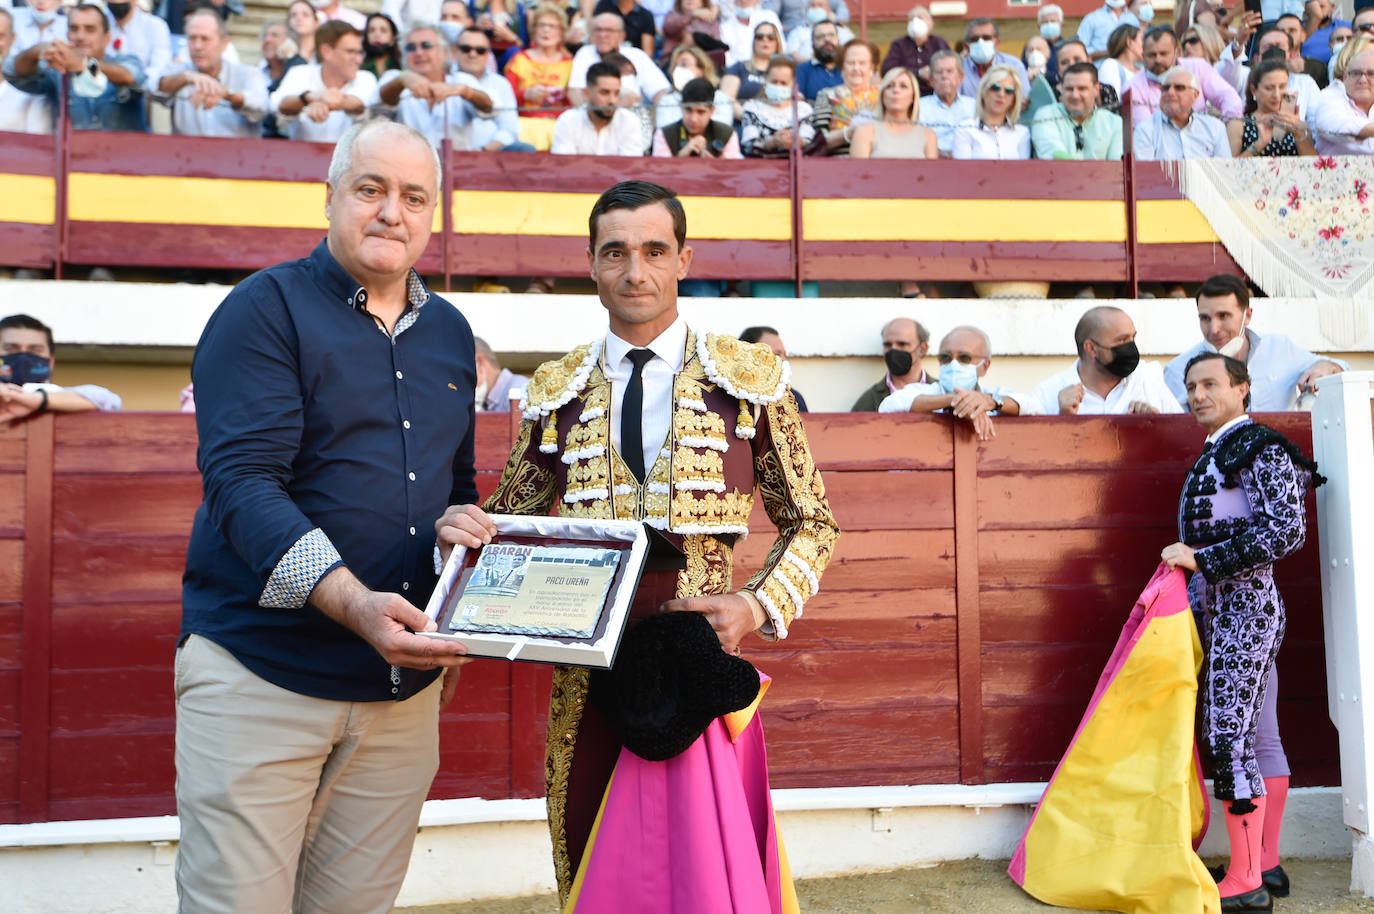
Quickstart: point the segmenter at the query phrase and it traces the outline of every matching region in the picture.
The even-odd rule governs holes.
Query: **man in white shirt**
[[[953,135],[956,127],[972,122],[976,114],[976,103],[972,97],[960,94],[959,89],[963,79],[962,63],[957,53],[943,49],[932,56],[930,64],[930,80],[935,92],[920,99],[918,122],[935,132],[940,158],[948,158],[952,156]]]
[[[424,134],[437,149],[443,140],[446,125],[449,139],[457,149],[471,149],[471,125],[483,108],[489,112],[493,104],[487,95],[473,86],[471,79],[449,70],[449,46],[437,27],[420,21],[406,33],[401,47],[405,54],[406,70],[387,74],[379,89],[381,106],[394,110],[396,120]]]
[[[360,70],[363,54],[361,33],[346,23],[333,19],[321,25],[316,34],[317,53],[321,63],[296,66],[287,72],[277,90],[271,95],[271,108],[278,116],[279,129],[292,139],[316,142],[336,142],[353,122],[364,118],[369,108],[379,101],[376,78],[368,71]]]
[[[0,319],[0,423],[10,422],[44,411],[60,412],[117,411],[122,408],[122,400],[117,394],[97,385],[60,386],[51,382],[55,364],[53,335],[50,328],[37,319],[25,314],[13,314]]]
[[[645,150],[639,120],[630,112],[618,106],[621,86],[621,74],[614,65],[598,61],[587,70],[588,98],[586,105],[568,110],[559,116],[556,122],[550,151],[555,154],[641,156]]]
[[[12,9],[14,41],[11,53],[18,53],[42,42],[67,39],[67,18],[62,13],[60,0],[29,0],[28,6]]]
[[[106,3],[107,17],[110,24],[110,52],[131,55],[138,59],[147,75],[143,88],[151,95],[156,92],[158,79],[166,70],[172,58],[170,31],[165,21],[143,10],[137,3],[114,0]]]
[[[1347,155],[1374,155],[1374,46],[1350,58],[1340,79],[1334,80],[1320,95],[1312,121],[1317,149],[1322,156]]]
[[[1261,59],[1269,52],[1281,54],[1288,71],[1288,92],[1296,97],[1298,115],[1310,124],[1321,90],[1314,79],[1302,71],[1303,60],[1291,35],[1277,26],[1271,26],[1261,31],[1257,46],[1257,58]],[[1238,49],[1234,41],[1224,51],[1215,69],[1234,86],[1240,96],[1244,97],[1251,70],[1243,49]]]
[[[1135,125],[1142,124],[1158,111],[1162,102],[1162,84],[1168,71],[1177,67],[1184,68],[1193,74],[1193,82],[1198,92],[1194,97],[1193,107],[1201,113],[1208,104],[1220,112],[1222,120],[1231,120],[1243,116],[1244,106],[1234,87],[1203,58],[1180,58],[1177,38],[1169,29],[1155,28],[1144,34],[1142,66],[1126,83],[1121,95],[1130,92],[1131,122]]]
[[[517,102],[510,82],[501,74],[491,71],[488,66],[492,56],[492,41],[485,31],[471,27],[461,33],[455,49],[455,57],[459,70],[459,76],[488,97],[488,104],[477,108],[477,116],[470,126],[469,148],[474,150],[534,152],[534,146],[519,141],[520,130]]]
[[[47,134],[53,133],[54,115],[52,107],[43,97],[19,90],[4,78],[0,71],[0,132]],[[15,42],[14,15],[7,9],[0,8],[0,61],[8,57]]]
[[[1107,57],[1107,43],[1112,32],[1121,25],[1132,25],[1140,27],[1140,20],[1126,8],[1127,4],[1126,0],[1105,0],[1104,5],[1088,14],[1081,20],[1076,37],[1087,49],[1093,62]]]
[[[617,51],[629,60],[636,70],[637,93],[645,103],[656,103],[660,96],[670,91],[672,87],[666,76],[647,54],[625,42],[626,34],[623,20],[616,13],[601,13],[591,19],[591,43],[582,46],[574,56],[568,86],[568,98],[573,106],[584,104],[588,99],[588,69],[606,55]]]
[[[1191,70],[1176,66],[1165,73],[1162,81],[1160,109],[1134,127],[1133,145],[1135,154],[1141,160],[1174,161],[1192,158],[1231,158],[1231,150],[1225,127],[1220,120],[1198,111],[1194,107],[1199,95],[1197,79]]]
[[[1098,306],[1085,312],[1075,328],[1074,336],[1078,357],[1074,365],[1038,384],[1022,404],[1024,415],[1117,415],[1131,413],[1179,413],[1183,410],[1164,380],[1161,364],[1153,361],[1141,363],[1136,342],[1136,329],[1129,315],[1115,306]]]
[[[257,68],[229,62],[224,59],[224,51],[230,41],[227,23],[212,11],[202,8],[191,14],[184,25],[189,61],[159,77],[155,97],[172,108],[173,132],[180,135],[253,138],[260,135],[260,125],[267,112],[268,96],[265,79]]]
[[[1197,297],[1197,312],[1203,340],[1171,361],[1165,368],[1165,379],[1178,401],[1186,406],[1187,396],[1184,384],[1184,372],[1189,360],[1202,352],[1216,351],[1246,363],[1251,377],[1252,409],[1259,412],[1292,410],[1296,408],[1299,391],[1315,393],[1317,378],[1347,370],[1348,363],[1314,354],[1300,347],[1290,338],[1281,334],[1261,335],[1248,327],[1253,315],[1248,288],[1240,278],[1226,273],[1209,278],[1200,288]]]
[[[991,415],[1020,415],[1021,406],[1008,387],[983,385],[982,380],[991,364],[990,341],[985,332],[973,326],[961,326],[950,330],[940,342],[937,358],[941,367],[937,383],[909,384],[891,394],[879,404],[879,413],[916,412],[945,412],[970,422],[981,440],[988,440],[996,435]]]
[[[389,16],[403,34],[421,22],[430,23],[439,21],[441,10],[441,0],[383,0],[381,10],[383,14]]]

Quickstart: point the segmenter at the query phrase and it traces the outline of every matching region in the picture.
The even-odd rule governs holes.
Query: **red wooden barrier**
[[[765,707],[774,785],[785,787],[1045,780],[1066,744],[1136,594],[1148,579],[1161,546],[1173,541],[1177,488],[1203,437],[1189,416],[1006,420],[986,445],[940,417],[812,414],[806,424],[844,535],[819,593],[787,641],[749,649],[749,658],[776,678]],[[193,418],[176,414],[88,414],[35,420],[0,432],[0,822],[152,815],[173,813],[173,706],[171,676],[185,545],[199,494]],[[549,669],[481,659],[465,667],[458,698],[442,718],[442,762],[432,798],[540,796]],[[1338,776],[1335,732],[1327,720],[1314,521],[1307,547],[1279,568],[1291,620],[1282,653],[1280,715],[1297,784],[1335,784]],[[479,486],[492,490],[511,439],[507,416],[485,415],[478,425]],[[771,539],[761,511],[737,553],[737,581],[760,560]],[[1306,414],[1265,417],[1308,449],[1311,438]]]

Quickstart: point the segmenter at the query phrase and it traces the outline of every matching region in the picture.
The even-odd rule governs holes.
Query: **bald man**
[[[573,107],[587,102],[587,72],[591,65],[600,61],[608,54],[618,52],[631,62],[636,70],[636,92],[644,103],[654,103],[672,88],[665,74],[643,50],[628,43],[623,19],[615,12],[602,12],[591,19],[591,41],[580,48],[574,57],[568,84],[568,98]]]
[[[881,379],[862,393],[850,410],[876,412],[884,399],[910,384],[931,384],[937,380],[926,373],[921,363],[928,351],[930,335],[928,330],[913,318],[899,317],[891,320],[881,329],[882,343],[887,372]]]
[[[983,380],[991,364],[990,338],[983,330],[970,326],[960,326],[949,331],[941,341],[937,356],[940,366],[938,379],[935,383],[910,384],[888,396],[879,405],[879,412],[946,413],[969,422],[981,440],[989,440],[996,435],[991,416],[996,415],[1016,416],[1022,412],[1018,398],[1008,387],[985,384]]]
[[[1074,365],[1048,378],[1033,389],[1022,408],[1029,415],[1080,415],[1178,413],[1184,411],[1165,382],[1161,365],[1154,361],[1141,363],[1136,342],[1136,328],[1130,316],[1120,308],[1099,305],[1084,312],[1075,329],[1074,339],[1078,357]]]
[[[489,412],[510,412],[513,392],[522,393],[528,386],[529,378],[512,372],[502,366],[491,346],[483,338],[474,337],[477,384],[475,396],[477,410]]]

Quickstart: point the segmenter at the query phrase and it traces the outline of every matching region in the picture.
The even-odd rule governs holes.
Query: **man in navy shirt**
[[[473,431],[475,370],[472,332],[460,312],[428,291],[413,269],[429,239],[440,188],[438,158],[421,133],[380,120],[351,127],[333,152],[326,197],[329,236],[308,257],[269,268],[240,283],[208,321],[192,363],[204,500],[195,517],[184,580],[182,633],[176,661],[178,804],[182,833],[176,870],[182,912],[380,912],[390,910],[407,867],[420,810],[438,763],[437,713],[456,684],[463,647],[414,635],[435,626],[422,611],[434,585],[434,521],[446,512],[469,547],[488,541],[495,528],[471,503],[476,500]]]

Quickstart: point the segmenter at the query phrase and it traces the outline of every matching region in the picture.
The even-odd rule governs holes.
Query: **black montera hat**
[[[723,652],[718,637],[704,616],[694,612],[670,612],[646,618],[627,633],[611,670],[592,674],[589,698],[612,724],[627,749],[649,761],[663,761],[683,753],[716,717],[747,707],[757,696],[760,685],[758,673],[749,662]]]

